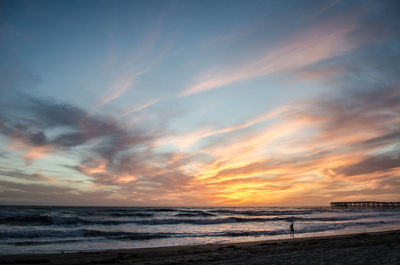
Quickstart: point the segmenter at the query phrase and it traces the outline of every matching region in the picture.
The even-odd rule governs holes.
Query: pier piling
[[[386,202],[368,201],[358,201],[354,202],[331,202],[331,208],[385,208],[383,209],[390,208],[400,208],[400,202]]]

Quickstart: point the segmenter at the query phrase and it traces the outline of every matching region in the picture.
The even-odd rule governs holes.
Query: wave
[[[223,209],[220,209],[216,210],[212,210],[209,212],[228,215],[235,215],[256,216],[269,216],[290,215],[307,215],[312,214],[316,212],[321,212],[324,210],[317,210],[319,211],[311,210],[239,210]]]
[[[206,217],[215,216],[217,215],[209,212],[203,211],[180,211],[180,212],[175,214],[175,216],[180,217]]]
[[[312,233],[330,231],[342,230],[349,227],[358,226],[365,226],[382,224],[382,222],[351,222],[347,223],[339,223],[323,225],[316,226],[312,226],[300,229],[296,229],[296,234]],[[284,230],[258,231],[226,231],[214,234],[207,235],[207,236],[242,237],[254,237],[272,235],[281,235],[288,234],[288,229],[282,229]],[[392,223],[394,222],[386,222],[386,224]]]
[[[70,216],[58,216],[36,215],[26,215],[24,216],[14,216],[10,217],[0,218],[0,224],[4,224],[20,226],[29,226],[34,225],[38,226],[57,225],[66,225],[64,226],[73,225],[80,225],[84,224],[88,225],[92,224],[113,225],[117,225],[126,223],[130,223],[132,221],[126,220],[99,219],[97,218],[89,219],[80,217]]]
[[[135,232],[115,231],[108,231],[88,229],[77,229],[75,230],[32,230],[0,231],[0,238],[19,238],[23,239],[42,238],[65,238],[88,237],[103,237],[109,239],[119,239],[140,240],[170,237],[176,234],[174,233],[139,233]]]
[[[118,217],[153,217],[154,215],[154,213],[121,213],[115,212],[117,213],[110,213],[109,216]]]
[[[3,240],[3,243],[0,239],[0,245],[20,245],[18,246],[29,245],[62,244],[79,242],[105,240],[145,241],[150,240],[168,238],[202,238],[206,237],[210,238],[221,237],[255,237],[281,235],[289,234],[287,229],[265,230],[241,230],[201,233],[143,233],[119,231],[106,231],[86,229],[79,229],[78,230],[64,231],[52,230],[28,231],[0,232],[0,236]],[[342,230],[349,227],[356,226],[365,226],[381,224],[381,222],[352,222],[348,223],[339,223],[319,225],[313,225],[296,230],[296,234],[312,233],[330,231]],[[4,239],[12,239],[13,237],[19,241],[4,241]],[[387,222],[387,224],[396,222]]]
[[[86,239],[71,239],[67,240],[62,240],[44,241],[24,241],[12,242],[6,243],[10,245],[21,246],[26,246],[39,245],[58,244],[74,243],[78,242],[82,242],[89,241]]]
[[[0,224],[19,226],[46,226],[50,225],[67,226],[92,225],[118,225],[127,224],[150,225],[166,225],[183,224],[206,225],[252,222],[270,222],[283,221],[292,222],[296,221],[317,222],[338,222],[343,221],[358,220],[366,218],[373,218],[386,216],[381,214],[371,215],[336,216],[332,217],[313,217],[291,216],[263,217],[240,217],[236,216],[222,217],[216,217],[205,212],[181,212],[170,218],[163,218],[159,219],[151,218],[139,219],[135,218],[131,219],[123,219],[119,218],[115,219],[95,218],[88,218],[73,216],[61,216],[37,215],[26,215],[18,216],[0,217]],[[138,213],[133,217],[150,217],[145,214],[143,215]],[[183,218],[185,217],[193,217],[191,218]]]
[[[142,220],[132,221],[132,223],[144,225],[162,225],[183,224],[206,225],[222,224],[239,223],[264,222],[270,222],[283,221],[290,222],[301,221],[324,222],[329,222],[346,221],[357,220],[366,218],[370,218],[372,216],[361,216],[339,217],[302,217],[291,216],[287,217],[282,217],[264,218],[258,217],[254,218],[232,217],[221,218],[193,219],[195,218],[185,219],[181,218],[177,219],[176,218],[164,219]]]

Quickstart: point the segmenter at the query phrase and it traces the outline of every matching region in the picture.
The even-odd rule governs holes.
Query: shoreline
[[[70,253],[0,255],[0,264],[126,264],[261,264],[265,263],[274,264],[335,264],[365,264],[365,262],[372,264],[400,264],[400,230],[384,230],[386,231],[355,233],[351,234],[308,237],[255,241],[235,243],[214,243],[198,245],[174,246],[149,248],[115,249],[100,251],[85,251]]]

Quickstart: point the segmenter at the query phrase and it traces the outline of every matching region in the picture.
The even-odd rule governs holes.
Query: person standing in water
[[[290,231],[290,236],[293,237],[294,237],[294,223],[292,222],[289,229]]]

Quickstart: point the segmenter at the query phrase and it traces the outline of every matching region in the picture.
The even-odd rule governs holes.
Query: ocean
[[[400,209],[332,209],[328,207],[236,207],[232,208],[222,207],[200,208],[174,207],[91,207],[0,206],[0,254],[41,253],[51,253],[136,248],[215,243],[227,243],[289,238],[289,224],[294,221],[295,237],[322,236],[394,229],[400,229]]]

